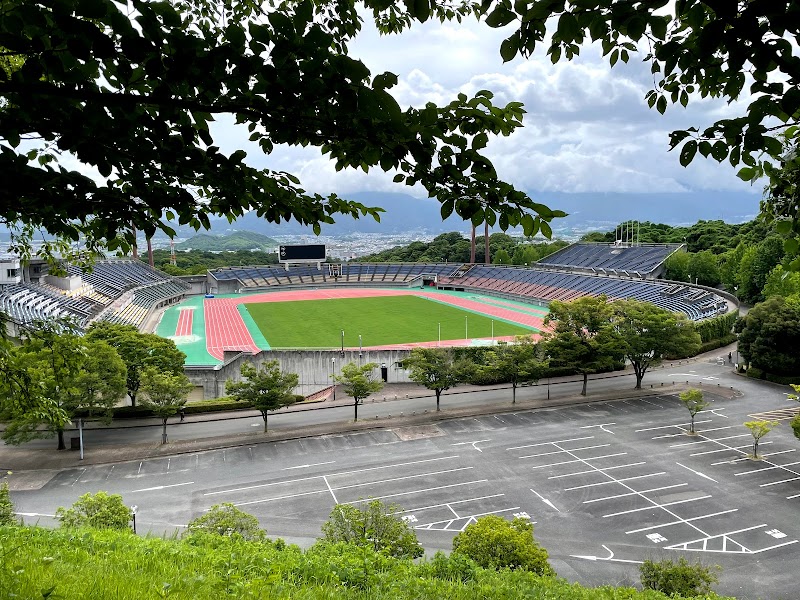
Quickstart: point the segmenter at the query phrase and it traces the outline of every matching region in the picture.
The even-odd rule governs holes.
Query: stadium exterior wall
[[[239,381],[241,364],[248,361],[258,366],[269,360],[278,360],[283,371],[297,373],[299,377],[299,385],[295,392],[304,396],[309,396],[333,384],[332,374],[340,375],[342,366],[349,363],[364,364],[371,362],[379,364],[374,373],[376,378],[382,378],[382,367],[386,369],[386,380],[390,383],[410,382],[407,371],[400,367],[399,362],[408,356],[410,350],[363,350],[361,358],[358,351],[345,350],[344,354],[334,350],[280,350],[278,351],[263,351],[254,355],[237,351],[226,351],[224,362],[215,366],[195,366],[187,365],[184,369],[187,376],[194,385],[203,388],[203,399],[212,399],[225,396],[225,385],[228,380]]]

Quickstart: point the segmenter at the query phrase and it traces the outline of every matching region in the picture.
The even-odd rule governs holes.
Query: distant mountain
[[[700,220],[723,220],[732,224],[752,220],[759,212],[760,195],[737,192],[637,193],[591,193],[571,194],[552,192],[530,193],[534,199],[554,209],[564,210],[570,216],[553,222],[554,230],[589,229],[610,229],[624,220],[652,221],[672,225],[692,224]],[[440,205],[436,200],[418,198],[398,193],[362,192],[342,195],[368,206],[379,206],[385,209],[380,224],[369,217],[356,220],[349,217],[339,217],[335,224],[322,226],[323,235],[334,236],[355,233],[399,233],[418,230],[433,234],[456,230],[467,231],[471,225],[457,216],[452,216],[443,222],[440,215]],[[310,228],[291,222],[276,225],[259,218],[253,213],[248,213],[230,225],[225,219],[212,221],[212,232],[223,233],[234,229],[255,231],[267,235],[313,235]]]
[[[198,234],[183,242],[175,244],[175,250],[229,251],[244,250],[252,250],[273,251],[278,245],[277,241],[254,231],[237,231],[226,235],[218,235]]]

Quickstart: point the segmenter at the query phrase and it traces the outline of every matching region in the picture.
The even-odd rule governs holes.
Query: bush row
[[[714,340],[724,338],[731,333],[738,317],[738,312],[734,311],[709,319],[700,322],[695,324],[695,329],[700,336],[703,343],[710,342]]]
[[[786,385],[800,383],[800,375],[786,376],[774,375],[751,365],[746,372],[747,376],[755,379],[766,380],[774,383]]]

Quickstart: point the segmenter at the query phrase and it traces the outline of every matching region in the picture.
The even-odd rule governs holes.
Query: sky
[[[468,19],[463,23],[418,23],[402,35],[380,36],[368,20],[351,47],[351,55],[362,60],[376,74],[387,70],[400,76],[398,85],[391,91],[401,106],[448,103],[461,92],[471,95],[484,88],[495,93],[495,105],[518,100],[526,106],[525,127],[508,137],[493,138],[486,151],[503,179],[528,192],[691,192],[711,190],[760,193],[760,189],[737,179],[734,167],[698,155],[687,169],[680,165],[677,151],[669,153],[668,132],[691,126],[705,127],[720,118],[741,113],[742,106],[714,99],[692,98],[687,108],[671,104],[664,116],[647,106],[644,95],[653,86],[653,75],[641,56],[632,55],[630,62],[610,68],[596,44],[583,47],[580,58],[552,65],[543,45],[531,59],[517,58],[505,65],[499,55],[499,44],[511,30],[494,30]],[[421,197],[425,191],[391,183],[393,173],[350,171],[336,173],[332,163],[315,148],[280,148],[266,157],[227,121],[221,120],[214,131],[223,149],[246,148],[249,153],[248,162],[254,166],[290,171],[299,176],[305,188],[319,193],[373,191],[409,193]]]

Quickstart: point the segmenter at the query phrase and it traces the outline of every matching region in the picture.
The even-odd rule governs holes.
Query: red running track
[[[177,321],[175,336],[188,336],[192,334],[193,317],[194,309],[184,309],[179,311],[178,323]]]
[[[244,303],[278,302],[343,298],[379,297],[403,295],[418,295],[488,316],[532,327],[541,330],[546,329],[542,318],[532,315],[481,303],[476,301],[440,293],[411,290],[359,289],[329,289],[325,290],[292,290],[251,295],[232,298],[213,298],[204,300],[206,339],[207,352],[219,360],[223,360],[224,350],[234,349],[256,353],[260,351],[251,336],[238,310],[238,305]],[[458,346],[469,344],[469,340],[442,340],[441,346]],[[385,348],[438,345],[437,341],[423,343],[381,346]],[[498,338],[497,340],[511,340],[512,338]]]

